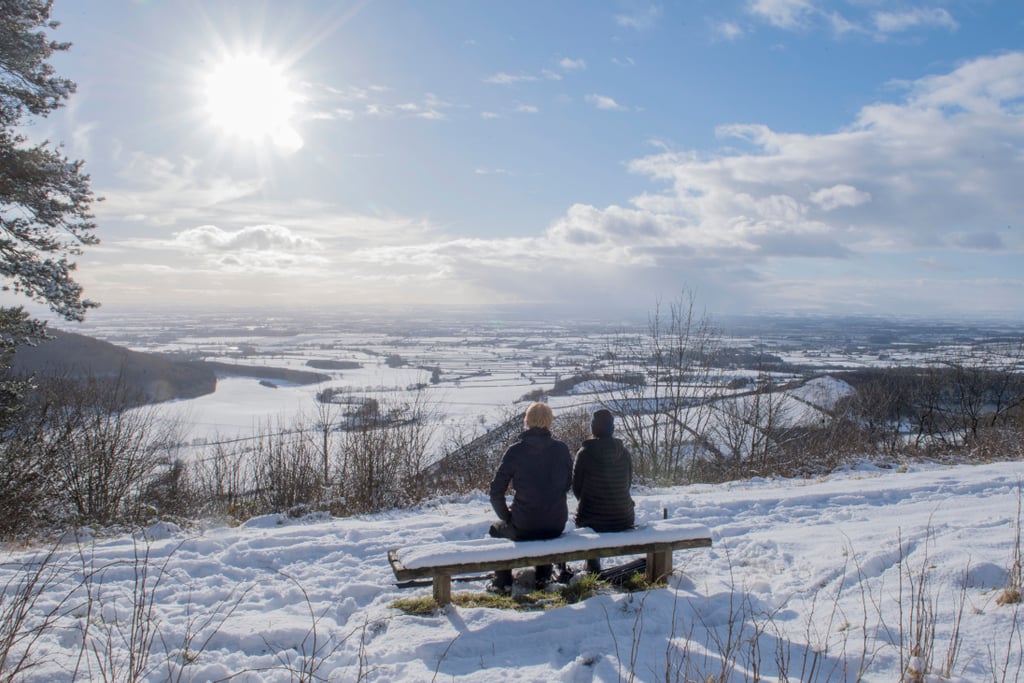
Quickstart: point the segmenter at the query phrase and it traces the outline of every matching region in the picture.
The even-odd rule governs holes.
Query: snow
[[[791,396],[810,404],[830,411],[840,399],[855,393],[855,389],[846,382],[830,376],[813,378],[792,391],[788,392]]]
[[[163,522],[137,535],[69,534],[50,562],[55,571],[35,609],[37,619],[52,609],[59,613],[32,647],[35,664],[20,681],[69,681],[84,640],[112,634],[113,653],[89,652],[79,663],[79,680],[101,679],[101,662],[127,663],[131,611],[139,583],[138,558],[147,558],[155,630],[144,680],[327,681],[576,681],[755,680],[777,681],[782,677],[778,661],[787,661],[789,680],[855,681],[863,661],[865,681],[898,681],[901,674],[901,634],[909,637],[913,590],[922,588],[936,622],[930,681],[936,681],[956,622],[958,596],[965,598],[954,681],[1019,680],[1021,624],[1017,606],[996,604],[1014,558],[1024,462],[968,466],[915,465],[895,470],[867,465],[816,479],[770,479],[634,491],[639,523],[658,521],[666,508],[670,520],[708,526],[714,546],[674,553],[676,574],[665,588],[630,594],[610,590],[569,606],[539,612],[452,606],[428,616],[411,616],[389,606],[396,599],[430,595],[431,587],[399,589],[386,559],[389,548],[485,538],[493,515],[483,493],[438,500],[417,509],[356,518],[264,516],[237,527],[180,528]],[[17,582],[18,568],[46,551],[6,548],[0,564],[0,586]],[[87,610],[82,575],[92,575],[93,609]],[[483,582],[455,583],[453,594],[483,590]],[[298,672],[313,668],[317,677],[301,678]],[[905,643],[902,661],[910,664],[909,645]],[[920,666],[928,664],[924,653],[914,653]]]
[[[506,560],[523,557],[562,553],[614,546],[670,542],[710,537],[710,531],[702,524],[682,524],[675,521],[656,521],[643,524],[628,532],[611,534],[598,534],[588,529],[576,529],[570,519],[562,536],[546,541],[528,541],[515,543],[504,539],[488,538],[420,545],[399,549],[395,556],[404,568],[409,569]]]

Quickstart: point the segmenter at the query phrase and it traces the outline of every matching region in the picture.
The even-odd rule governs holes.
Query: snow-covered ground
[[[62,545],[50,565],[58,570],[32,612],[37,619],[52,609],[58,614],[31,652],[37,665],[23,676],[26,681],[68,681],[77,664],[80,680],[102,680],[100,666],[118,664],[120,673],[105,678],[125,681],[133,596],[153,596],[147,680],[238,681],[705,681],[779,680],[854,681],[897,681],[910,644],[914,613],[934,620],[933,671],[941,671],[951,641],[959,646],[952,673],[956,681],[1021,680],[1021,625],[1017,606],[996,604],[1014,557],[1024,462],[976,466],[913,466],[905,471],[867,466],[814,480],[760,480],[634,492],[640,521],[668,517],[702,523],[711,529],[714,547],[675,553],[676,574],[665,588],[633,594],[610,592],[558,609],[531,612],[451,606],[430,616],[410,616],[389,606],[395,599],[429,594],[430,588],[397,589],[385,555],[389,549],[407,545],[484,537],[492,516],[486,497],[478,495],[367,517],[350,519],[259,517],[238,528],[214,525],[184,531],[168,524],[150,528],[147,537],[118,536]],[[22,549],[4,550],[0,586],[17,580],[19,566],[39,554]],[[92,611],[87,610],[82,575],[91,573]],[[454,592],[481,591],[484,583],[455,583]],[[148,555],[148,576],[141,573],[136,557]],[[96,646],[79,659],[83,636]]]

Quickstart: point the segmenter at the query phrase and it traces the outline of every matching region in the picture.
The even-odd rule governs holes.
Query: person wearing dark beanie
[[[632,479],[632,460],[630,454],[621,440],[614,437],[614,416],[609,410],[601,409],[593,413],[590,427],[594,438],[586,440],[576,455],[573,473],[572,490],[578,502],[575,520],[577,527],[589,527],[595,531],[602,532],[624,531],[632,527],[635,519],[634,504],[630,494]],[[600,559],[592,558],[587,560],[587,570],[593,573],[600,571]]]
[[[614,418],[612,413],[606,409],[601,409],[593,413],[591,424],[591,431],[594,437],[601,438],[611,437],[614,432]]]

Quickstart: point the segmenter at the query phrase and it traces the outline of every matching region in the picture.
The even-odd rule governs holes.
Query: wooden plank
[[[398,554],[399,549],[393,549],[388,551],[388,559],[397,577],[400,571],[404,571],[404,567],[399,559]]]
[[[669,576],[672,572],[672,550],[665,548],[658,548],[647,553],[646,577],[648,581],[652,583],[660,581]]]
[[[443,607],[451,602],[451,577],[448,575],[435,575],[433,579],[433,596],[435,603],[439,606]]]
[[[677,550],[712,546],[711,538],[692,538],[676,541],[653,543],[623,544],[601,548],[590,548],[552,553],[524,555],[513,559],[480,561],[408,568],[401,563],[399,549],[389,551],[388,557],[396,577],[400,581],[438,576],[448,576],[501,569],[507,569],[551,563],[628,555],[642,555],[658,551],[668,554],[668,562],[671,567],[671,551]]]

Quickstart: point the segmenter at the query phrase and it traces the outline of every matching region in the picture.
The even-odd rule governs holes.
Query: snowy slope
[[[259,517],[238,528],[218,526],[186,531],[167,524],[149,529],[149,541],[124,536],[95,539],[80,548],[66,542],[52,562],[60,571],[34,611],[40,615],[74,590],[73,604],[34,645],[36,664],[25,681],[71,681],[86,624],[88,638],[127,632],[137,572],[134,557],[148,552],[155,628],[146,680],[299,681],[297,670],[313,664],[318,681],[598,681],[730,680],[777,680],[785,668],[791,680],[853,681],[862,665],[868,681],[898,681],[900,634],[910,632],[911,595],[924,571],[926,600],[935,616],[935,670],[945,657],[963,577],[967,579],[954,681],[991,680],[994,659],[1012,681],[1020,674],[1020,615],[995,603],[1011,563],[1024,462],[978,466],[912,467],[908,472],[867,467],[816,480],[766,480],[643,491],[636,496],[640,521],[668,516],[709,526],[715,546],[675,553],[677,574],[668,587],[646,593],[598,595],[578,604],[541,613],[452,606],[432,616],[410,616],[389,607],[394,599],[429,594],[430,588],[396,589],[386,558],[387,549],[424,542],[482,538],[493,516],[483,495],[357,519]],[[90,656],[79,662],[79,680],[101,679],[99,665],[128,661],[123,644],[113,655]],[[7,549],[0,572],[0,586],[34,553]],[[83,569],[94,572],[92,617],[84,607]],[[168,669],[167,660],[182,661],[181,645],[193,634],[188,666]],[[454,593],[482,590],[482,583],[455,583]]]

